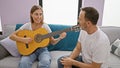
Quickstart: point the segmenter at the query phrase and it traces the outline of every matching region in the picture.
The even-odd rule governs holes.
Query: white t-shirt
[[[92,63],[92,61],[98,63],[102,63],[102,64],[101,68],[108,68],[105,66],[108,66],[107,61],[108,56],[109,58],[110,50],[110,44],[109,40],[107,36],[104,32],[99,29],[101,28],[98,28],[98,30],[92,34],[89,34],[85,31],[81,30],[78,40],[79,43],[80,41],[82,49],[81,55],[82,53],[82,58],[85,63]]]
[[[32,26],[30,22],[29,23],[25,23],[24,25],[19,28],[19,29],[23,30],[24,29],[28,30],[32,30],[32,27],[30,26]],[[49,26],[45,23],[42,25],[42,28],[45,28],[48,32],[48,33],[52,32]]]

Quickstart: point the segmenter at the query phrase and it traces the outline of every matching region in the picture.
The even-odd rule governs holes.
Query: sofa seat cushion
[[[58,66],[57,62],[58,58],[59,58],[66,55],[71,55],[69,54],[73,51],[51,51],[50,53],[52,58],[51,63],[51,68],[57,68]]]
[[[18,68],[19,63],[20,59],[20,57],[15,57],[9,56],[1,60],[0,61],[0,68]],[[32,68],[37,68],[37,61],[33,63]]]
[[[20,58],[9,56],[5,58],[1,60],[0,61],[0,68],[17,68]]]
[[[18,68],[18,66],[20,59],[19,57],[15,57],[9,56],[1,60],[0,61],[0,68]],[[50,53],[52,58],[51,63],[51,68],[57,68],[58,66],[57,65],[57,61],[59,57],[66,55],[70,55],[71,51],[51,51]],[[36,61],[35,61],[32,66],[32,68],[38,68],[36,67],[38,62]]]
[[[110,54],[109,58],[108,56],[109,68],[120,68],[120,57],[117,56],[111,53]]]

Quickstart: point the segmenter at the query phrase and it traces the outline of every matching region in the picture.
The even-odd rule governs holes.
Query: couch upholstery
[[[51,68],[57,68],[57,60],[60,56],[65,55],[69,55],[74,48],[76,44],[79,33],[80,32],[76,32],[70,31],[72,32],[67,32],[67,34],[66,38],[62,40],[57,44],[55,46],[51,45],[48,46],[48,50],[50,51],[52,59],[51,64]],[[3,52],[5,53],[1,52],[0,55],[0,68],[17,68],[20,58],[18,57],[14,57],[9,54],[11,53],[8,53],[5,49],[5,47],[4,49],[2,45],[1,44],[0,48],[1,46],[0,51],[5,51]],[[4,39],[5,38],[14,31],[18,29],[21,25],[24,25],[22,24],[19,24],[15,25],[3,25],[3,32],[4,30],[3,35],[0,36],[0,40]],[[50,27],[53,32],[56,31],[62,30],[67,28],[71,28],[71,26],[65,25],[59,25],[53,24],[49,24]],[[37,64],[37,60],[33,65],[33,68],[36,68]],[[58,37],[58,35],[57,35],[53,37]]]
[[[57,59],[62,56],[65,55],[69,55],[71,53],[75,46],[78,38],[79,32],[67,32],[67,37],[63,40],[61,41],[56,45],[55,46],[51,45],[48,46],[48,51],[49,49],[52,58],[51,63],[51,68],[57,68]],[[0,45],[0,68],[17,68],[20,58],[18,57],[14,57],[9,54],[10,53],[6,51],[8,50],[4,50],[6,49]],[[120,27],[106,26],[101,26],[103,27],[99,27],[108,35],[109,38],[111,43],[112,43],[118,38],[120,38]],[[109,68],[119,68],[120,66],[120,57],[117,56],[113,54],[110,54],[109,58],[108,56],[109,62]],[[1,40],[5,38],[15,30],[16,25],[3,25],[3,35],[0,35],[0,40]],[[49,25],[53,32],[57,30],[60,30],[71,27],[72,26],[64,25],[59,25],[53,24],[49,24]],[[33,65],[33,68],[36,68],[37,64],[37,60]],[[17,27],[18,28],[20,25],[17,26]],[[56,35],[55,37],[57,37]]]

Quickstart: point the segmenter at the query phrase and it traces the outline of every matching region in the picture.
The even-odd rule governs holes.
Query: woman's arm
[[[33,40],[32,39],[28,37],[26,38],[21,37],[17,36],[17,32],[21,31],[19,30],[18,30],[14,32],[8,37],[11,39],[15,41],[17,41],[25,43],[29,43]]]
[[[57,38],[56,39],[52,37],[50,39],[50,43],[53,45],[57,44],[59,41],[66,37],[66,32],[61,33],[63,34],[59,34],[61,35]]]

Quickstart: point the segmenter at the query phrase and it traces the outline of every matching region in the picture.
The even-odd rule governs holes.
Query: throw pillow
[[[20,55],[16,46],[16,42],[12,40],[8,37],[0,41],[0,43],[11,55],[15,57],[19,57]]]
[[[111,51],[111,53],[112,53],[118,56],[120,56],[120,39],[115,40],[112,44]]]

